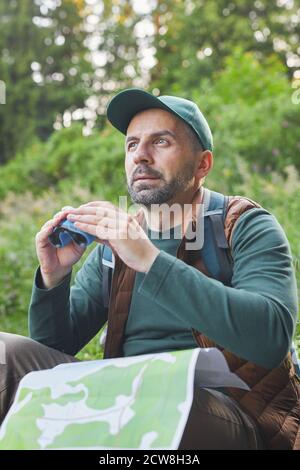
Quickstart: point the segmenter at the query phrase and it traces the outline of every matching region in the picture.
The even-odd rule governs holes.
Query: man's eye
[[[164,139],[162,138],[160,138],[155,141],[158,143],[166,143],[168,142]]]
[[[132,149],[134,145],[138,144],[136,142],[132,142],[128,144],[128,150]]]

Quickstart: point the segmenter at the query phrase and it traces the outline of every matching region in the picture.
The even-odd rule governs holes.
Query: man
[[[126,136],[125,151],[125,166],[129,192],[133,201],[143,205],[136,218],[107,201],[93,201],[76,208],[66,207],[42,227],[35,240],[40,265],[35,278],[29,314],[31,340],[4,334],[0,338],[6,342],[10,372],[4,373],[0,390],[1,417],[6,413],[21,377],[29,371],[52,367],[62,362],[75,362],[74,355],[99,331],[108,318],[108,330],[105,348],[105,357],[127,356],[180,349],[215,346],[222,350],[231,368],[250,385],[251,392],[205,390],[195,386],[193,404],[180,446],[181,449],[257,449],[265,447],[296,448],[299,444],[299,396],[296,392],[296,379],[288,353],[297,316],[297,302],[296,285],[289,246],[283,231],[273,216],[249,199],[237,197],[231,199],[226,213],[225,232],[230,245],[233,262],[233,275],[228,286],[213,277],[202,259],[192,256],[186,247],[188,223],[195,222],[195,204],[204,202],[205,191],[202,185],[213,165],[212,136],[207,122],[195,103],[176,97],[164,96],[157,98],[141,90],[131,89],[117,94],[108,106],[108,120]],[[84,249],[73,243],[59,249],[52,247],[48,238],[54,227],[66,216],[76,227],[95,236],[99,244],[85,262],[70,290],[71,267],[81,258]],[[115,255],[115,266],[108,312],[105,307],[102,294],[103,272],[102,262],[103,244],[109,246]],[[161,206],[171,207],[175,204],[183,210],[173,214],[168,223]],[[182,236],[178,239],[174,234],[178,227],[182,227]],[[185,213],[184,207],[192,204],[191,213]],[[170,229],[170,237],[157,237]]]

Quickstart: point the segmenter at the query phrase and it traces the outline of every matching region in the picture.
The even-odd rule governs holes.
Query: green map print
[[[21,382],[14,403],[0,429],[0,449],[58,449],[62,448],[133,449],[174,449],[178,447],[191,405],[195,362],[199,349],[188,350],[98,361],[64,364],[50,370],[29,373]]]

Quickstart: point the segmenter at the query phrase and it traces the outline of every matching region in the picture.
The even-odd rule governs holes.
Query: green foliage
[[[69,0],[58,3],[56,7],[39,6],[37,1],[28,0],[0,1],[0,49],[2,57],[0,63],[0,79],[6,83],[6,104],[0,107],[0,127],[1,131],[0,140],[0,164],[12,157],[15,153],[31,143],[35,137],[46,139],[53,131],[53,124],[57,115],[63,112],[68,108],[82,106],[89,95],[88,85],[81,77],[91,72],[91,67],[85,57],[87,49],[83,42],[87,35],[81,27],[82,19],[75,1]]]
[[[252,106],[248,106],[240,104],[221,105],[211,121],[214,134],[216,159],[220,154],[224,158],[226,166],[233,156],[239,156],[249,162],[253,170],[258,170],[264,174],[272,170],[282,171],[288,165],[294,164],[300,170],[300,158],[299,154],[300,142],[299,134],[300,116],[298,107],[292,104],[289,96],[282,95],[277,97],[276,101],[272,98],[259,102]]]
[[[298,9],[297,2],[275,2],[242,0],[231,2],[224,0],[213,1],[193,0],[158,0],[152,15],[156,29],[153,42],[156,49],[156,65],[151,71],[151,87],[159,89],[161,94],[170,94],[170,89],[174,93],[184,90],[189,90],[198,88],[204,78],[211,78],[214,73],[223,69],[227,57],[231,55],[238,44],[244,52],[253,52],[261,64],[265,65],[269,57],[275,53],[280,62],[284,65],[285,72],[291,76],[292,72],[297,66],[295,61],[294,68],[287,69],[287,52],[290,56],[299,54],[298,46],[299,24],[295,19]]]
[[[240,178],[235,171],[236,166],[235,159],[238,157],[249,162],[251,171],[258,171],[266,175],[272,170],[283,172],[287,165],[295,165],[300,171],[300,139],[298,130],[300,126],[300,107],[292,103],[291,96],[292,90],[286,78],[282,73],[282,66],[274,58],[270,59],[267,66],[262,67],[251,54],[244,55],[237,48],[234,55],[226,61],[226,66],[222,73],[217,73],[211,82],[205,81],[203,85],[189,92],[188,97],[196,101],[207,117],[213,132],[215,145],[214,153],[216,165],[221,164],[223,174],[233,182]],[[83,180],[86,187],[92,192],[105,187],[105,196],[110,199],[125,191],[125,181],[123,170],[123,136],[110,127],[106,127],[102,132],[96,131],[90,136],[82,137],[82,126],[74,125],[54,133],[44,145],[36,141],[32,146],[21,152],[5,166],[0,167],[0,200],[10,191],[17,193],[30,189],[35,194],[39,194],[44,188],[65,186],[68,179],[71,186],[74,180]]]
[[[6,104],[0,107],[0,165],[31,144],[35,139],[46,140],[53,131],[53,123],[57,127],[66,125],[62,116],[67,110],[70,119],[74,117],[72,113],[77,110],[79,114],[75,119],[94,124],[100,129],[105,119],[103,115],[109,97],[113,90],[131,86],[133,79],[137,76],[140,82],[143,74],[142,66],[139,60],[140,46],[133,31],[142,17],[135,13],[131,2],[120,2],[102,1],[96,5],[79,0],[70,0],[46,2],[42,0],[10,0],[0,2],[0,80],[5,82],[7,95]]]
[[[107,129],[100,134],[95,132],[91,136],[83,137],[81,127],[75,125],[54,133],[45,144],[36,143],[23,152],[18,153],[14,159],[4,166],[0,167],[0,201],[10,190],[17,194],[22,193],[29,188],[34,195],[40,194],[44,190],[52,187],[63,188],[68,184],[71,188],[78,179],[88,189],[95,192],[104,190],[106,198],[112,198],[118,194],[124,193],[126,185],[122,164],[124,159],[122,136],[114,131]]]
[[[219,96],[224,104],[246,104],[251,106],[262,100],[272,98],[277,100],[278,96],[289,94],[291,93],[290,83],[286,75],[285,68],[274,53],[267,57],[263,66],[257,59],[253,53],[249,52],[245,53],[242,48],[239,46],[234,48],[231,55],[225,58],[224,63],[224,69],[214,72],[211,80],[207,79],[198,87],[210,96]]]
[[[251,53],[245,54],[238,48],[234,52],[233,56],[226,59],[224,71],[215,73],[211,81],[205,80],[202,85],[190,92],[190,98],[196,101],[206,116],[213,131],[215,146],[214,152],[217,161],[220,155],[224,169],[232,173],[232,161],[238,156],[248,161],[251,165],[251,169],[266,174],[272,170],[283,171],[286,166],[293,165],[300,171],[300,138],[298,130],[300,126],[300,108],[292,102],[292,89],[286,77],[283,73],[282,66],[274,56],[270,57],[263,67]]]

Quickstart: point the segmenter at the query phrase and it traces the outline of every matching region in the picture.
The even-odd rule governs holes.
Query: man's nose
[[[136,164],[138,164],[142,162],[150,163],[153,162],[153,158],[150,150],[148,145],[145,143],[146,144],[139,143],[139,144],[135,152],[133,157],[135,165]]]

